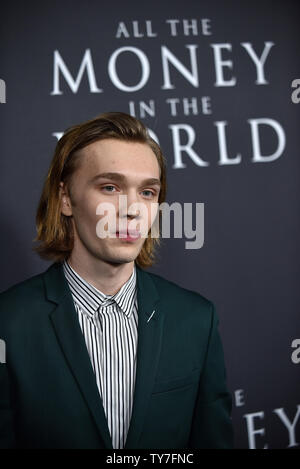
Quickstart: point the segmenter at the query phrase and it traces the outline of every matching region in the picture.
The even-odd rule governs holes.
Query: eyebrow
[[[107,173],[102,173],[98,174],[92,178],[89,182],[92,184],[98,180],[99,179],[108,179],[118,181],[123,183],[126,179],[125,175],[115,172],[105,172]],[[141,182],[141,185],[156,185],[161,186],[161,183],[159,179],[155,178],[147,178]]]

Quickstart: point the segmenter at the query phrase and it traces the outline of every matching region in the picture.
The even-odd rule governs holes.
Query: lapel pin
[[[150,317],[148,318],[147,323],[150,321],[153,316],[155,312],[155,311],[154,309]]]

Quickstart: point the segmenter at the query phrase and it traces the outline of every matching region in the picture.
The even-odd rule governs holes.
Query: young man
[[[43,257],[54,261],[47,271],[11,288],[0,295],[0,337],[6,344],[6,364],[0,364],[0,443],[1,447],[46,448],[232,448],[231,397],[226,387],[223,351],[217,327],[218,321],[213,304],[201,295],[187,290],[145,270],[153,261],[155,247],[160,239],[151,235],[153,225],[158,216],[158,205],[164,201],[166,189],[166,173],[163,155],[159,147],[149,136],[143,124],[131,116],[121,113],[106,113],[92,120],[68,129],[58,143],[45,183],[37,214],[37,251]]]

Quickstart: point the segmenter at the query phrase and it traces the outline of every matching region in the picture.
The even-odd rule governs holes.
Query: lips
[[[136,239],[140,237],[140,232],[137,230],[128,230],[124,231],[118,231],[116,232],[116,236],[122,238],[127,239]]]

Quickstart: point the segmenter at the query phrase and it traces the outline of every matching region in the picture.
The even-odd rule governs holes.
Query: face
[[[143,245],[157,213],[158,199],[160,188],[160,171],[157,159],[151,148],[147,144],[110,139],[105,139],[91,144],[80,151],[80,161],[77,170],[73,173],[70,183],[70,190],[61,182],[62,213],[67,216],[72,216],[74,232],[74,247],[77,257],[88,255],[105,262],[116,264],[127,263],[136,259]],[[106,231],[107,237],[102,237],[103,227]],[[109,207],[113,210],[108,211],[103,210]]]

